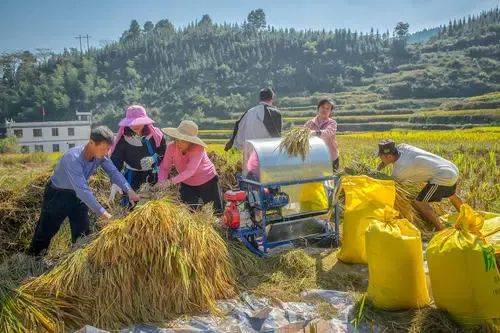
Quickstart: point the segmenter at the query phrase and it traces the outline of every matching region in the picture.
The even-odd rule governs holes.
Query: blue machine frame
[[[262,256],[266,255],[269,249],[289,244],[295,240],[300,239],[327,237],[332,237],[336,247],[340,244],[339,227],[339,213],[337,197],[337,192],[340,184],[339,177],[335,175],[313,178],[289,181],[263,183],[249,179],[244,178],[238,174],[238,183],[240,190],[246,191],[248,196],[251,191],[257,191],[259,198],[257,203],[252,207],[262,212],[262,222],[258,225],[253,224],[251,227],[242,227],[232,230],[232,236],[237,238],[252,252],[257,255]],[[328,199],[329,206],[327,210],[297,214],[291,216],[283,217],[277,221],[272,222],[277,224],[296,221],[300,220],[301,218],[319,216],[329,212],[333,209],[333,214],[330,214],[330,221],[325,221],[324,232],[320,234],[307,235],[281,241],[269,242],[267,238],[266,227],[270,222],[266,214],[269,209],[275,208],[266,198],[265,189],[279,189],[283,186],[294,185],[328,181],[334,181],[334,188],[327,187]],[[262,250],[257,246],[247,239],[252,237],[261,244]]]

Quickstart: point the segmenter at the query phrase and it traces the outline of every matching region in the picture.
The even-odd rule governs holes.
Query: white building
[[[64,152],[77,145],[85,144],[89,140],[91,129],[91,113],[76,112],[77,120],[73,121],[58,121],[36,122],[22,122],[6,121],[6,132],[7,136],[16,136],[22,152],[33,152],[37,151],[44,152]]]

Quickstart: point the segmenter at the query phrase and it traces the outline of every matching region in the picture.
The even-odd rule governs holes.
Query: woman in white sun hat
[[[188,205],[197,205],[200,199],[203,204],[212,203],[217,214],[221,214],[223,209],[218,176],[214,165],[208,156],[205,149],[208,146],[197,136],[198,132],[198,127],[193,121],[183,120],[177,128],[164,128],[163,131],[175,141],[168,143],[165,155],[160,165],[158,179],[158,183],[157,187],[180,183],[180,190],[181,200]],[[173,165],[179,174],[173,177],[169,178],[169,174]]]

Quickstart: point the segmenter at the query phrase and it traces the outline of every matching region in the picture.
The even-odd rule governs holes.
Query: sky
[[[141,25],[148,20],[154,23],[163,18],[169,19],[176,27],[183,26],[200,19],[203,14],[209,14],[213,21],[218,23],[231,22],[243,22],[248,14],[253,9],[261,8],[265,11],[268,24],[277,27],[293,27],[297,29],[321,29],[350,28],[354,30],[366,32],[372,27],[381,31],[392,30],[398,21],[407,21],[412,32],[446,23],[451,19],[478,13],[498,6],[500,0],[265,0],[107,0],[0,0],[0,52],[10,52],[20,50],[34,50],[38,48],[48,48],[54,51],[60,51],[65,48],[79,47],[79,42],[74,36],[89,34],[91,46],[99,46],[105,41],[117,40],[130,24],[131,20],[136,19]]]

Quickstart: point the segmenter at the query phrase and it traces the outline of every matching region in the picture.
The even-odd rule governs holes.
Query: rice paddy
[[[2,201],[0,205],[0,268],[0,332],[60,331],[93,324],[103,328],[116,329],[137,322],[161,324],[180,315],[210,311],[218,313],[214,300],[233,297],[243,290],[278,301],[301,301],[300,292],[317,288],[347,291],[361,296],[367,289],[367,272],[365,266],[344,264],[337,261],[336,250],[297,249],[264,259],[255,257],[239,243],[226,240],[224,231],[218,228],[210,211],[191,212],[181,205],[168,193],[158,194],[128,215],[103,226],[94,219],[93,229],[96,233],[74,246],[70,245],[67,223],[53,241],[47,257],[43,262],[35,262],[21,255],[29,243],[38,214],[44,185],[56,159],[43,157],[30,158],[29,155],[0,155],[0,184]],[[459,195],[475,209],[500,212],[500,172],[498,168],[500,150],[500,128],[492,127],[449,131],[388,131],[338,135],[342,171],[351,174],[367,174],[379,178],[389,177],[390,169],[381,173],[374,171],[377,163],[374,154],[379,140],[389,138],[418,146],[438,154],[454,162],[460,171]],[[401,314],[381,312],[366,302],[357,321],[381,325],[388,331],[458,331],[462,329],[444,313],[433,308]],[[235,186],[235,173],[241,170],[241,154],[236,151],[223,152],[222,145],[210,145],[209,153],[217,168],[224,190]],[[397,208],[423,231],[423,239],[432,235],[432,228],[416,215],[410,200],[420,187],[398,184]],[[106,203],[110,182],[99,173],[91,183],[101,202]],[[442,214],[452,211],[450,203],[444,202],[433,206]],[[169,199],[157,200],[166,195]]]

